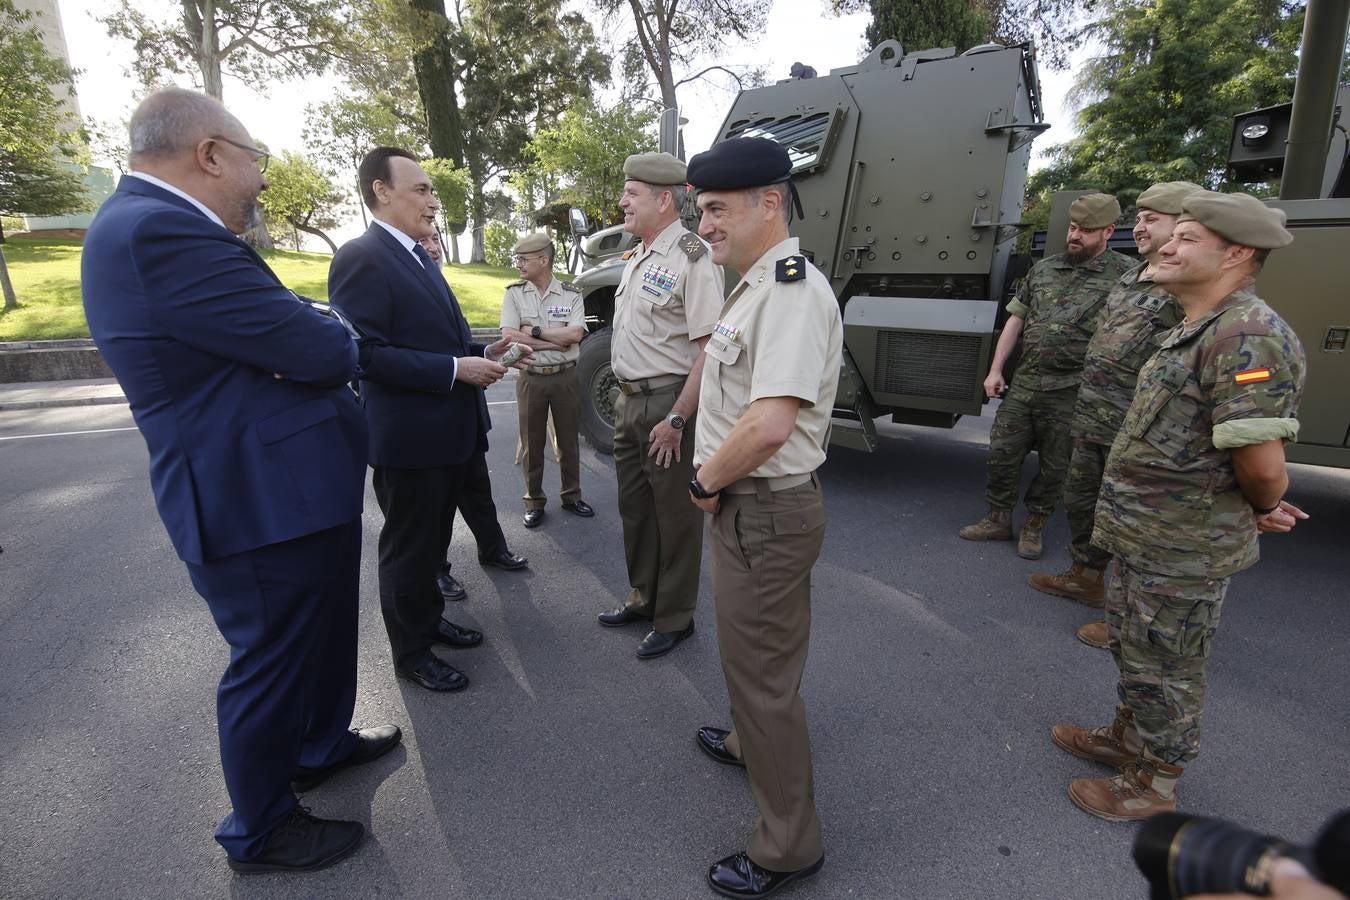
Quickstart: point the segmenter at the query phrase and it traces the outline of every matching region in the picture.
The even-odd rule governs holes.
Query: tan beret
[[[1103,193],[1094,193],[1082,196],[1072,202],[1069,212],[1070,221],[1077,224],[1081,229],[1094,230],[1113,224],[1120,218],[1121,212],[1119,204],[1114,196]]]
[[[1183,202],[1183,211],[1178,221],[1196,221],[1230,242],[1259,249],[1273,249],[1287,246],[1295,239],[1285,227],[1286,214],[1245,193],[1222,193],[1203,191],[1191,195]]]
[[[659,186],[684,184],[686,180],[686,164],[671,154],[663,152],[649,152],[627,156],[623,169],[625,178]]]
[[[533,233],[519,239],[512,248],[512,253],[530,253],[542,251],[551,246],[552,242],[547,233]]]
[[[1182,211],[1183,202],[1190,194],[1205,190],[1198,185],[1185,181],[1155,183],[1140,194],[1136,202],[1138,208],[1151,210],[1168,215],[1179,215]]]

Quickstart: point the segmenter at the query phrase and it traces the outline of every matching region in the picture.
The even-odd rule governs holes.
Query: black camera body
[[[1199,894],[1243,893],[1255,896],[1269,896],[1272,869],[1276,860],[1285,856],[1299,861],[1318,879],[1350,896],[1350,809],[1332,818],[1311,847],[1300,847],[1270,836],[1262,835],[1221,820],[1168,812],[1147,820],[1136,837],[1133,854],[1137,866],[1149,881],[1151,900],[1174,900]]]

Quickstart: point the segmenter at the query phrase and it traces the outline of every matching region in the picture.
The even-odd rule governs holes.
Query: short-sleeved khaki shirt
[[[545,328],[575,326],[585,327],[584,301],[579,289],[554,277],[542,295],[531,282],[523,280],[510,284],[505,291],[500,323],[502,327],[526,330],[535,325]],[[536,350],[531,358],[530,367],[554,366],[577,360],[580,346],[579,342],[564,350]]]
[[[616,376],[625,382],[668,375],[688,375],[700,351],[695,341],[711,333],[724,297],[724,282],[721,268],[713,263],[707,246],[676,219],[648,245],[640,245],[627,264],[616,295],[610,362]]]
[[[1236,447],[1297,437],[1296,413],[1306,374],[1305,352],[1295,333],[1272,309],[1252,293],[1239,290],[1194,322],[1183,322],[1171,331],[1140,373],[1136,393],[1108,457],[1096,510],[1093,543],[1114,553],[1134,568],[1162,575],[1223,578],[1254,564],[1259,556],[1253,511],[1236,479],[1231,450]]]
[[[707,345],[696,429],[695,465],[700,465],[712,457],[755,399],[788,396],[802,400],[793,431],[783,446],[766,462],[749,474],[754,478],[809,474],[824,462],[842,355],[842,325],[838,303],[824,274],[800,254],[798,239],[792,236],[773,247],[753,265],[728,298]]]

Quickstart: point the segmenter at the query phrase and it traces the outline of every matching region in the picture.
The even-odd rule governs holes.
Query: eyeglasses
[[[222,141],[247,152],[255,156],[260,173],[265,173],[270,160],[270,154],[266,152],[250,146],[243,144],[222,136],[216,135],[211,139]]]
[[[526,256],[522,255],[514,255],[512,258],[513,264],[520,265],[536,260],[544,259],[545,257],[541,255]]]

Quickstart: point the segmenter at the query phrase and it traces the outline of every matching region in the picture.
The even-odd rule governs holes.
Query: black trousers
[[[434,581],[444,555],[446,542],[473,458],[464,464],[424,469],[407,469],[373,466],[373,487],[385,520],[378,543],[378,576],[381,607],[396,669],[404,671],[415,668],[433,657],[430,650],[445,603]]]
[[[508,549],[507,542],[500,526],[491,487],[489,472],[484,452],[475,452],[464,465],[465,472],[456,503],[459,512],[475,538],[479,558],[493,556]],[[455,506],[451,506],[443,542],[442,554],[448,569],[449,565],[448,549],[452,540]]]

